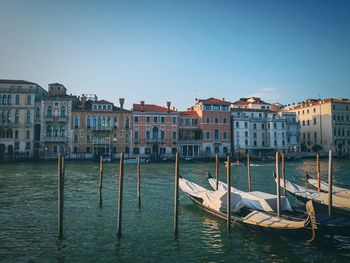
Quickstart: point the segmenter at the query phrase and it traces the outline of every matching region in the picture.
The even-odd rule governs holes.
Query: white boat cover
[[[341,197],[348,198],[350,199],[350,190],[344,188],[332,186],[333,194],[334,195]],[[320,183],[321,189],[322,191],[327,192],[328,192],[329,188],[329,186],[327,182],[321,181]],[[310,184],[316,188],[318,187],[318,180],[309,178],[308,181]]]
[[[310,200],[312,200],[325,205],[328,205],[328,193],[321,192],[303,187],[289,181],[290,180],[284,180],[286,181],[286,185],[285,186],[287,191],[304,198]],[[350,199],[348,198],[341,197],[336,195],[333,195],[332,199],[332,203],[333,207],[335,207],[343,209],[350,209]],[[283,189],[283,181],[281,177],[280,179],[280,184]],[[275,177],[275,181],[277,182],[277,180]]]
[[[204,188],[194,183],[183,178],[179,178],[179,186],[181,190],[187,194],[203,199],[203,206],[210,208],[217,211],[226,212],[227,208],[227,192],[222,192],[212,191]],[[238,212],[244,206],[241,197],[238,195],[231,193],[231,211],[234,213]]]
[[[277,211],[277,196],[272,194],[267,193],[258,191],[246,192],[237,189],[231,186],[231,193],[233,193],[241,196],[244,206],[251,209],[269,212]],[[284,195],[280,197],[281,210],[293,211],[291,206],[288,200]],[[220,181],[219,180],[218,191],[223,192],[227,192],[227,184]],[[210,177],[209,182],[213,189],[216,189],[216,179]]]

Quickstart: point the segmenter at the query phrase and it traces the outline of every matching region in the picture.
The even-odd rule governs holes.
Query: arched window
[[[96,128],[97,126],[97,122],[96,115],[93,120],[93,127]]]
[[[58,127],[56,126],[54,126],[53,132],[53,136],[56,137],[58,137]]]
[[[27,98],[27,105],[31,105],[31,99],[32,101],[31,96],[32,95],[28,95]]]
[[[65,137],[65,129],[64,125],[61,125],[60,128],[60,137]]]
[[[28,125],[31,121],[31,114],[30,110],[27,110],[26,121],[26,122]]]
[[[126,117],[125,122],[125,127],[126,129],[130,128],[130,124],[129,117]]]
[[[114,117],[114,127],[116,127],[117,129],[118,125],[118,121],[117,117]]]
[[[2,103],[2,95],[0,93],[0,106]]]
[[[6,111],[3,111],[2,114],[2,122],[5,123],[6,122],[6,118],[7,116]]]
[[[47,108],[47,117],[52,117],[52,108],[53,107],[49,106]]]
[[[91,127],[91,120],[89,115],[87,118],[87,126],[86,124],[87,128],[89,128]]]
[[[12,103],[12,96],[10,94],[8,97],[8,104],[11,105]]]
[[[104,127],[108,126],[107,125],[106,118],[107,117],[103,116],[102,125]]]
[[[19,105],[20,103],[19,98],[20,100],[20,96],[18,95],[16,95],[15,102],[16,105]]]
[[[15,139],[18,139],[19,133],[19,131],[17,129],[15,132]]]
[[[48,127],[47,125],[46,133],[46,137],[51,137],[52,135],[52,129],[50,125]]]
[[[20,111],[16,110],[15,115],[15,123],[18,124],[19,122],[19,112]]]
[[[9,122],[10,124],[11,120],[11,111],[9,111],[11,110],[7,111],[7,122]]]
[[[28,129],[26,132],[26,139],[30,139],[30,131]]]
[[[75,128],[79,128],[79,118],[76,114],[74,122],[75,124]]]
[[[102,124],[101,123],[101,117],[99,115],[98,120],[98,127],[100,128]]]
[[[217,140],[219,139],[219,131],[216,129],[214,132],[214,139]]]
[[[61,115],[60,113],[61,117],[65,117],[65,107],[63,106],[61,106]]]
[[[3,95],[2,100],[2,104],[5,105],[7,104],[7,96],[5,95]]]
[[[40,107],[37,107],[36,110],[36,117],[39,118],[40,118]]]

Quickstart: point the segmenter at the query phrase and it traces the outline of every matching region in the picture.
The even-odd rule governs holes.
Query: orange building
[[[230,102],[223,99],[210,98],[208,99],[204,99],[196,100],[195,106],[193,106],[193,110],[198,114],[199,126],[202,132],[202,157],[214,157],[217,153],[221,158],[231,153],[231,146],[230,115]]]
[[[133,153],[134,156],[140,155],[141,157],[154,159],[167,158],[171,158],[177,151],[179,112],[170,108],[171,103],[167,101],[167,107],[164,107],[152,104],[146,104],[143,100],[138,104],[133,104],[132,114],[133,116],[133,137],[132,141]]]

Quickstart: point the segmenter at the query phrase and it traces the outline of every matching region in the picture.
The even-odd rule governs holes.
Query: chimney
[[[85,109],[86,98],[84,94],[83,94],[81,98],[81,99],[82,110],[86,110]]]
[[[120,108],[122,111],[123,109],[123,108],[125,100],[124,98],[119,98]]]
[[[222,98],[223,101],[225,101],[225,98]]]
[[[167,107],[169,113],[170,111],[171,102],[169,101],[167,101]]]
[[[141,112],[144,112],[144,107],[145,101],[140,101],[141,107]]]

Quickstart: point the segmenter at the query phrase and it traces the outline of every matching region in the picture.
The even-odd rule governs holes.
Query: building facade
[[[71,147],[72,143],[70,138],[72,133],[71,125],[72,119],[72,111],[73,105],[77,103],[77,97],[69,95],[67,95],[67,89],[61,84],[58,83],[48,84],[48,92],[44,99],[41,102],[40,114],[41,124],[40,149],[40,157],[45,159],[50,158],[56,158],[58,153],[65,154],[69,159],[71,152]]]
[[[339,155],[350,155],[350,99],[337,99],[329,98],[327,99],[309,99],[305,102],[290,106],[284,109],[285,112],[294,112],[300,125],[301,129],[300,133],[301,147],[302,151],[313,152],[326,152],[330,149]]]
[[[198,116],[198,120],[199,128],[202,132],[201,157],[214,157],[217,153],[220,157],[224,157],[231,152],[230,110],[230,102],[226,101],[223,99],[210,98],[208,99],[204,99],[196,100],[196,104],[191,108],[196,112]]]
[[[38,146],[36,142],[38,142],[40,138],[40,124],[38,124],[40,118],[36,106],[37,102],[40,102],[45,95],[46,91],[36,83],[20,80],[0,80],[0,160],[5,159],[28,158],[32,158],[36,155]]]
[[[293,116],[291,115],[284,114],[270,104],[263,101],[259,98],[254,97],[252,98],[243,98],[231,104],[232,127],[231,127],[233,138],[232,142],[234,153],[241,157],[248,153],[252,156],[259,157],[273,155],[276,151],[285,152],[290,149],[294,151],[297,150],[293,147],[298,144],[296,139],[292,136],[297,136],[298,125],[293,125]]]
[[[159,159],[170,158],[174,156],[177,150],[179,113],[174,108],[170,109],[171,103],[167,101],[167,107],[151,104],[146,104],[143,100],[138,104],[133,104],[132,113],[133,118],[132,137],[133,156],[139,155],[144,158]]]
[[[98,100],[96,95],[82,95],[77,106],[73,108],[72,115],[72,153],[72,158],[96,158],[101,155],[105,157],[116,158],[118,153],[123,152],[127,155],[130,155],[131,133],[131,112],[124,109],[124,99],[120,97],[120,107],[116,107],[113,103],[105,100]]]

